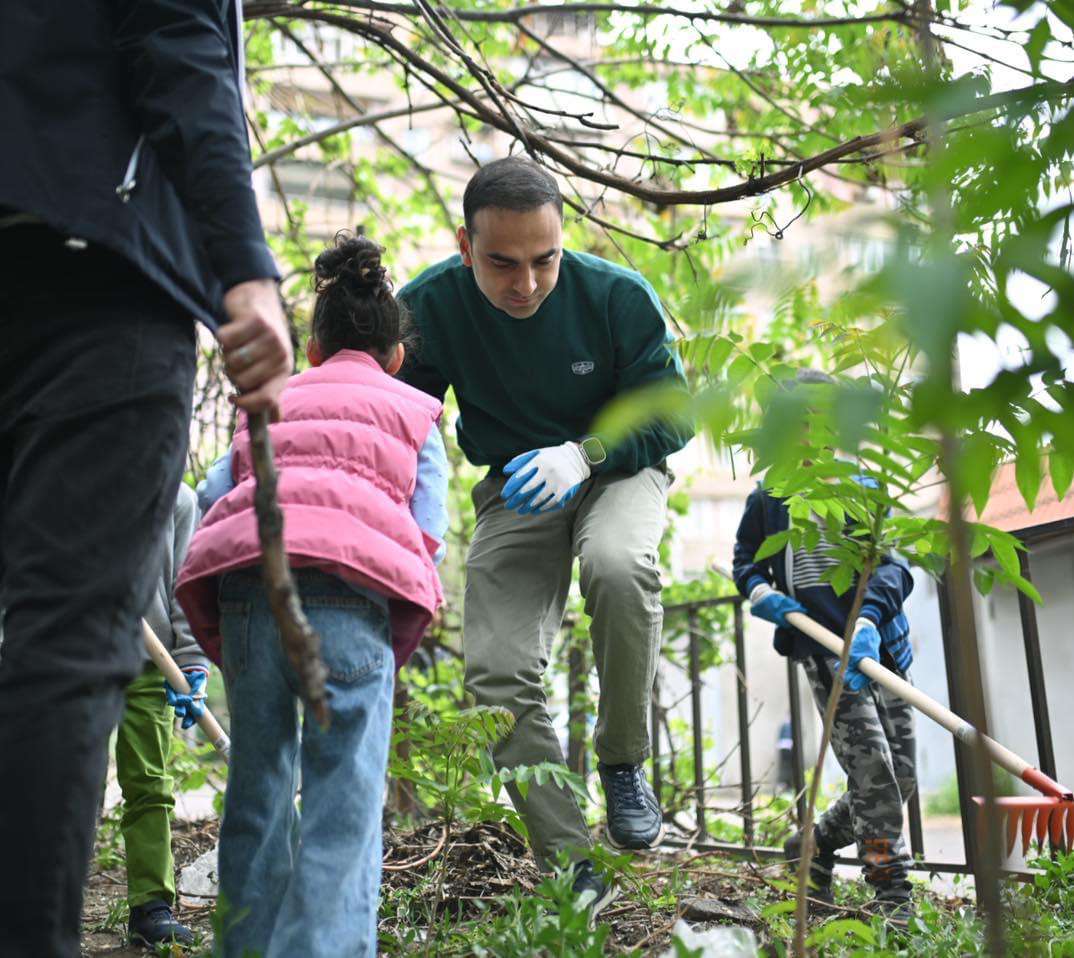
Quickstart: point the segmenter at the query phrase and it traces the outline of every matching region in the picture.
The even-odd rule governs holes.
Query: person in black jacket
[[[161,537],[183,470],[195,369],[195,318],[217,332],[241,408],[271,411],[292,367],[292,352],[255,201],[241,95],[241,10],[229,0],[6,0],[0,6],[0,114],[5,136],[0,158],[0,604],[6,609],[0,667],[0,948],[5,958],[78,956],[81,905],[110,733],[121,713],[125,686],[141,669],[138,624],[160,571]]]

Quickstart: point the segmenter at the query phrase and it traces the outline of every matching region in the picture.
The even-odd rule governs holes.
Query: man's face
[[[523,212],[487,207],[475,213],[472,232],[460,227],[457,236],[463,263],[471,268],[480,291],[494,306],[517,320],[531,317],[556,285],[562,256],[562,224],[560,215],[554,204],[547,204],[536,209]]]

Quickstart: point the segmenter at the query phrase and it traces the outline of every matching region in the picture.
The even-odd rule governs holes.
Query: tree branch
[[[706,190],[681,190],[656,187],[591,166],[536,131],[527,129],[520,135],[515,122],[489,107],[465,85],[375,24],[326,11],[291,7],[291,17],[331,24],[373,42],[415,70],[430,91],[442,87],[454,95],[453,107],[467,106],[482,122],[509,135],[519,137],[530,153],[541,155],[562,166],[568,173],[655,205],[717,205],[764,194],[793,182],[810,172],[835,163],[844,157],[878,146],[889,148],[899,140],[916,138],[930,122],[925,116],[869,135],[856,137],[777,172],[747,180],[728,187]],[[941,119],[948,120],[1007,107],[1069,97],[1074,93],[1074,80],[1063,83],[1041,83],[976,99],[971,105],[948,111]],[[319,136],[303,138],[304,145],[331,134],[324,130]],[[404,110],[393,115],[406,115]]]
[[[431,103],[395,108],[375,113],[365,113],[306,135],[273,150],[263,153],[253,161],[254,168],[273,163],[307,146],[315,144],[352,129],[367,126],[373,126],[382,121],[453,107],[454,103],[447,100],[439,100]]]
[[[446,226],[451,229],[454,222],[449,209],[433,177],[433,172],[392,137],[381,129],[376,122],[372,126],[377,136],[389,147],[410,163],[423,178],[432,197],[437,205]],[[274,21],[274,26],[284,34],[320,71],[335,91],[357,114],[368,116],[367,111],[344,90],[330,70],[323,66],[316,56],[286,24]]]
[[[646,18],[669,16],[691,21],[750,26],[768,29],[819,29],[856,26],[873,23],[908,23],[910,18],[906,12],[881,13],[855,17],[783,18],[685,9],[660,4],[583,3],[544,4],[495,10],[455,10],[452,14],[460,20],[487,23],[517,23],[530,16],[556,16],[605,13],[627,13]],[[409,17],[422,17],[423,12],[418,5],[370,0],[334,0],[334,6],[372,12],[396,14]],[[244,6],[246,19],[270,16],[296,16],[305,11],[301,3],[294,4],[270,0],[256,0]]]

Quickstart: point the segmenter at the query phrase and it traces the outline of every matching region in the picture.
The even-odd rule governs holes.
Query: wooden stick
[[[309,624],[300,603],[283,543],[283,515],[277,500],[277,478],[268,426],[268,412],[260,412],[248,416],[252,460],[256,479],[255,505],[262,556],[264,582],[286,655],[298,678],[300,695],[322,728],[329,726],[328,694],[326,689],[327,669],[320,656],[320,637]]]
[[[191,689],[186,677],[144,618],[142,624],[144,643],[150,657],[172,687],[181,694],[191,694]],[[196,722],[221,756],[228,762],[230,755],[230,739],[206,705]]]

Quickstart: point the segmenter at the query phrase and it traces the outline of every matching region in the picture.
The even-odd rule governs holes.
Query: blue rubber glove
[[[590,476],[591,471],[578,443],[567,442],[560,445],[530,451],[515,457],[503,469],[504,474],[510,477],[500,494],[508,509],[518,511],[520,515],[544,513],[563,508],[578,492],[582,482]]]
[[[775,589],[766,582],[760,582],[750,592],[751,614],[764,620],[785,628],[791,628],[785,617],[790,612],[806,613],[805,607],[796,600]]]
[[[231,474],[232,452],[229,448],[226,453],[216,460],[209,468],[204,478],[197,486],[196,491],[200,513],[203,517],[215,503],[234,488],[235,484]]]
[[[174,708],[177,718],[182,719],[181,728],[187,729],[194,725],[197,720],[205,711],[203,690],[209,676],[205,669],[199,666],[192,666],[182,669],[191,690],[189,694],[177,692],[166,680],[164,686],[168,705]]]
[[[864,658],[879,661],[881,640],[880,635],[874,623],[867,618],[858,618],[852,639],[846,674],[844,680],[844,686],[855,692],[859,691],[869,685],[871,680],[859,671],[857,666]]]

